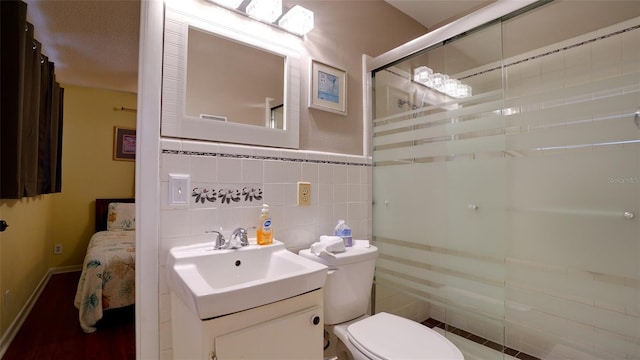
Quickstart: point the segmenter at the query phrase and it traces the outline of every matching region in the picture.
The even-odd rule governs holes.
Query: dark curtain
[[[41,99],[39,110],[40,112],[39,123],[38,146],[38,188],[40,193],[46,193],[51,192],[51,186],[50,169],[48,165],[51,161],[51,156],[50,145],[51,141],[50,130],[51,111],[52,101],[47,101],[49,95]],[[40,89],[48,94],[51,91],[49,77],[53,70],[53,63],[47,62],[42,64],[44,68],[41,78]]]
[[[27,44],[25,60],[24,93],[24,109],[22,123],[22,172],[24,187],[23,195],[28,197],[38,195],[37,186],[38,142],[38,130],[40,113],[39,108],[39,104],[43,99],[40,86],[40,80],[42,75],[41,66],[41,45],[37,40],[33,40]],[[29,28],[33,29],[32,25],[28,24]]]
[[[0,102],[0,198],[20,198],[22,194],[22,187],[21,150],[21,140],[23,109],[23,92],[22,80],[24,76],[25,58],[24,60],[27,26],[26,19],[27,7],[25,3],[10,1],[0,1],[0,39],[2,46],[0,53]]]
[[[48,193],[61,192],[61,172],[62,138],[62,102],[63,98],[61,94],[63,90],[55,80],[55,76],[51,76],[49,80],[48,87],[52,94],[51,98],[50,107],[48,113],[50,117],[49,126],[47,130],[48,138],[46,145],[49,149],[50,161],[46,162],[47,171],[45,176],[49,183]],[[51,63],[51,74],[53,75],[53,63]]]
[[[10,198],[14,199],[61,191],[61,181],[62,109],[62,89],[55,80],[54,65],[41,51],[41,45],[34,37],[34,26],[26,22],[27,5],[21,1],[1,0],[0,14],[2,50],[0,59],[1,81],[0,156],[0,198]]]
[[[57,91],[58,101],[54,102],[57,106],[57,128],[52,128],[51,135],[54,142],[52,145],[52,153],[56,156],[52,156],[53,160],[51,163],[51,176],[53,183],[51,191],[57,193],[62,191],[62,150],[63,130],[64,88],[61,88],[57,82],[55,84]]]

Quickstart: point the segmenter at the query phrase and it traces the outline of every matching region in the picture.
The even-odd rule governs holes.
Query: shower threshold
[[[507,355],[519,360],[541,360],[541,359],[508,347],[502,345],[486,339],[466,331],[432,318],[430,318],[422,322],[422,324],[435,330],[439,329],[458,336],[462,338]]]

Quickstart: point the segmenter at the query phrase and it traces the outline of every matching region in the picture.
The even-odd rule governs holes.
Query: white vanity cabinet
[[[202,321],[172,293],[172,321],[173,355],[174,359],[267,359],[323,359],[323,293],[321,288],[310,292],[277,302],[223,316]]]

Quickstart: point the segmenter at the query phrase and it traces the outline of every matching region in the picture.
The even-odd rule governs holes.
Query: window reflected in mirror
[[[283,112],[285,57],[194,28],[189,27],[188,34],[186,77],[185,115],[213,121],[225,121],[271,128],[284,129]]]

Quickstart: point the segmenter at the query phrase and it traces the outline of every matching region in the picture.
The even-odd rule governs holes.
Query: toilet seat
[[[464,359],[462,354],[456,346],[443,336],[431,329],[414,321],[390,314],[382,312],[355,322],[347,327],[348,340],[368,358],[377,360],[400,359]]]

